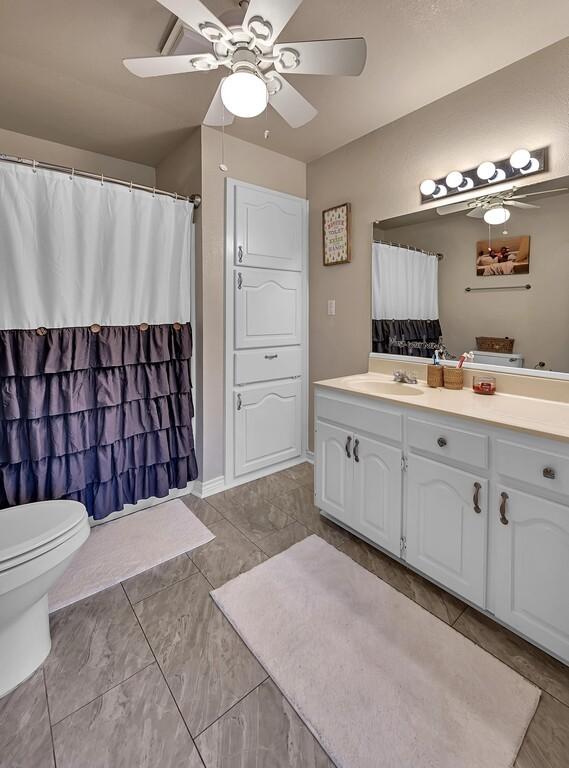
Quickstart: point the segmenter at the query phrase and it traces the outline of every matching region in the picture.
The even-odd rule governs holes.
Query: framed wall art
[[[323,238],[323,266],[329,266],[351,262],[351,203],[345,203],[323,211],[322,216]]]

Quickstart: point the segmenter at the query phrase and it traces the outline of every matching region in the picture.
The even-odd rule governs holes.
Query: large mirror
[[[476,198],[374,223],[372,266],[372,349],[373,353],[429,358],[441,339],[452,358],[466,351],[475,351],[474,364],[478,367],[502,366],[511,369],[569,374],[569,178],[514,189],[502,189],[497,197]],[[499,221],[507,217],[502,223],[490,224],[486,220]]]

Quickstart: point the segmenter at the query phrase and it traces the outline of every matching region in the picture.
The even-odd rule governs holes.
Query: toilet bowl
[[[48,605],[48,592],[65,570],[73,556],[88,537],[90,530],[86,509],[80,502],[65,501],[47,501],[0,509],[0,698],[8,693],[33,673],[47,657],[51,647]]]

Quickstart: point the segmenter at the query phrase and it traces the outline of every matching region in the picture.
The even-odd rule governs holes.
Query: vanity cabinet
[[[315,503],[325,514],[533,642],[569,664],[569,445],[563,442],[406,405],[316,385]]]
[[[406,559],[411,565],[470,601],[481,607],[485,606],[488,481],[479,474],[456,469],[422,457],[410,455],[408,461],[406,520]]]

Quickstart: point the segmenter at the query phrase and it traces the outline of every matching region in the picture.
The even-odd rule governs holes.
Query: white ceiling
[[[140,80],[122,67],[121,58],[156,54],[172,18],[156,0],[0,0],[0,127],[154,166],[202,120],[221,75],[218,71]],[[333,78],[292,75],[289,80],[319,109],[319,116],[301,129],[290,129],[271,109],[269,114],[270,140],[264,141],[265,117],[237,121],[227,132],[302,160],[311,160],[569,35],[569,1],[560,0],[353,0],[305,0],[279,39],[283,42],[363,35],[368,41],[368,64],[360,78]],[[235,6],[233,0],[204,0],[216,14]]]

